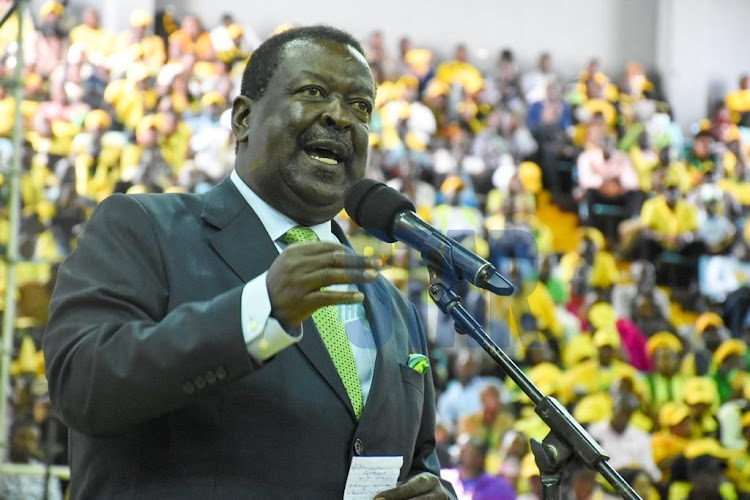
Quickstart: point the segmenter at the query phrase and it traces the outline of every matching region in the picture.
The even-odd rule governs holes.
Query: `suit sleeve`
[[[435,449],[436,445],[435,438],[436,415],[435,400],[436,400],[432,370],[425,370],[424,403],[421,422],[411,466],[408,476],[411,477],[426,471],[440,477],[440,463]],[[412,303],[410,305],[409,336],[411,345],[423,354],[428,355],[428,348],[425,334],[416,309]],[[446,479],[441,479],[442,484],[452,497],[457,498],[452,486]]]
[[[118,432],[181,407],[199,392],[191,381],[208,379],[217,387],[251,371],[254,366],[245,346],[240,323],[241,285],[209,300],[182,304],[167,313],[170,293],[162,249],[147,212],[135,198],[115,194],[103,202],[94,212],[78,242],[77,248],[60,267],[51,303],[51,316],[42,340],[53,408],[66,424],[82,433],[104,435]]]

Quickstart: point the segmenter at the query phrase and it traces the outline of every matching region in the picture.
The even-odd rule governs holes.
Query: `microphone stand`
[[[564,468],[575,457],[590,469],[599,472],[622,497],[628,500],[642,500],[627,482],[607,462],[608,457],[599,445],[555,398],[543,395],[521,370],[484,331],[480,324],[468,313],[461,303],[458,293],[459,280],[455,274],[453,266],[447,265],[445,259],[441,256],[434,260],[423,253],[423,259],[429,270],[430,280],[429,295],[443,313],[452,317],[456,325],[456,330],[473,338],[518,386],[528,395],[535,407],[535,411],[548,426],[551,432],[541,441],[531,439],[531,448],[540,471],[543,488],[543,500],[561,500],[561,481]],[[436,265],[436,260],[442,260],[442,265]],[[430,257],[436,257],[433,253]]]

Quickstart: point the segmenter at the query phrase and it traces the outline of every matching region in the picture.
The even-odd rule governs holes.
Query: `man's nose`
[[[328,103],[321,116],[324,125],[330,127],[334,127],[338,129],[344,129],[352,125],[351,111],[347,107],[340,98],[332,97]]]

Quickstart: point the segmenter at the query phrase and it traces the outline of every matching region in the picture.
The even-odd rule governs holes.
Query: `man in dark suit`
[[[376,270],[377,262],[351,252],[339,227],[330,220],[341,210],[346,190],[364,175],[375,84],[358,42],[332,27],[295,28],[271,39],[256,50],[245,72],[240,96],[233,102],[232,127],[239,144],[233,175],[204,195],[114,195],[103,202],[89,220],[76,249],[60,269],[43,344],[53,407],[71,429],[72,498],[341,498],[353,456],[404,456],[397,487],[378,495],[387,498],[447,498],[453,494],[438,478],[439,466],[434,449],[434,387],[429,369],[422,374],[408,366],[409,355],[426,354],[426,340],[415,310]],[[332,349],[328,332],[343,326],[344,343]],[[316,241],[294,244],[290,234],[301,232]],[[334,319],[320,320],[322,311],[337,311]]]

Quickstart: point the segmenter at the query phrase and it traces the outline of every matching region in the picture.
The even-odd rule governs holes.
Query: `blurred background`
[[[467,286],[463,303],[542,390],[557,397],[613,457],[611,462],[646,499],[750,498],[750,355],[746,346],[750,335],[750,168],[750,53],[745,47],[748,0],[480,0],[417,2],[382,0],[376,3],[279,1],[246,5],[231,1],[34,1],[24,3],[0,27],[0,284],[3,329],[0,368],[0,499],[63,498],[69,478],[66,428],[50,410],[41,344],[58,264],[71,252],[95,205],[114,192],[204,194],[232,171],[235,145],[228,121],[246,62],[264,39],[296,25],[327,23],[352,32],[360,41],[379,87],[371,125],[368,177],[383,181],[412,198],[421,217],[491,261],[517,288],[511,297],[496,297]],[[342,212],[337,219],[358,251],[384,260],[383,274],[417,305],[430,341],[430,365],[437,387],[437,444],[444,473],[464,498],[539,498],[541,482],[527,443],[548,433],[528,400],[472,341],[460,335],[427,298],[427,272],[413,251],[374,240]],[[612,494],[596,475],[574,466],[566,479],[565,493],[577,500],[605,498]],[[0,12],[8,12],[14,2],[0,0]]]

